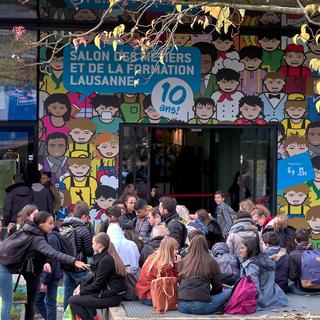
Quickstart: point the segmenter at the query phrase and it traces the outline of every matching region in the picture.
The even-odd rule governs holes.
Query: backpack
[[[78,253],[76,241],[76,229],[78,228],[75,228],[70,225],[65,225],[67,226],[62,226],[58,235],[61,247],[61,252],[68,255],[77,258],[78,260],[82,260]],[[61,267],[65,270],[74,270],[74,268],[69,265],[61,264]]]
[[[320,289],[320,250],[306,250],[302,252],[301,265],[301,279],[300,277],[302,287],[306,289]]]
[[[34,236],[30,235],[22,230],[19,230],[4,240],[0,245],[0,264],[4,266],[8,269],[10,273],[19,273],[28,259],[27,256],[28,251],[31,246]]]
[[[230,285],[234,284],[239,278],[240,274],[240,262],[238,258],[234,255],[229,253],[224,253],[226,254],[220,254],[214,257],[217,262],[221,271],[221,278],[222,282],[227,284]]]
[[[124,296],[123,294],[123,299],[126,301],[133,301],[138,300],[138,298],[135,289],[139,276],[139,269],[137,268],[133,268],[129,266],[126,266],[126,273],[125,285],[126,287]]]
[[[159,313],[167,311],[177,310],[178,304],[177,285],[178,281],[176,277],[159,277],[156,279],[152,280],[151,285],[151,294],[153,309],[155,313]]]
[[[228,314],[239,315],[245,315],[250,314],[255,312],[257,307],[257,290],[255,282],[248,276],[243,276],[234,287],[229,301],[226,306],[224,311]]]

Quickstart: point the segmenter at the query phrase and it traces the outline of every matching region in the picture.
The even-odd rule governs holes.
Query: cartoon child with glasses
[[[310,187],[305,184],[299,184],[292,187],[289,187],[283,190],[283,196],[280,201],[281,206],[279,207],[278,212],[279,214],[286,213],[289,218],[305,218],[306,212],[310,209],[311,199],[309,195],[310,191]]]
[[[216,110],[216,105],[212,98],[198,98],[195,102],[194,106],[193,107],[194,114],[194,118],[192,118],[187,122],[190,124],[216,124],[220,122],[215,118],[213,116]]]

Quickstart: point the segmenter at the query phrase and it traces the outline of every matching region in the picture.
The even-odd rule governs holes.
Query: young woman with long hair
[[[116,252],[110,240],[109,236],[105,233],[99,233],[93,237],[92,244],[93,249],[96,254],[94,256],[94,262],[91,269],[92,269],[93,276],[83,282],[77,287],[73,296],[69,300],[70,307],[72,311],[73,315],[78,315],[83,320],[92,320],[93,316],[90,309],[101,309],[118,306],[121,302],[124,291],[124,278],[126,274],[125,266]]]
[[[149,256],[142,267],[139,278],[136,285],[136,292],[141,302],[148,305],[152,305],[151,298],[151,281],[157,278],[165,276],[170,277],[178,277],[177,255],[179,250],[179,243],[173,238],[169,237],[165,237],[161,242],[159,247],[153,254]]]
[[[189,249],[188,253],[181,263],[181,270],[179,274],[180,280],[178,288],[178,293],[179,305],[178,310],[183,313],[194,314],[212,314],[223,310],[223,307],[228,300],[231,294],[231,290],[229,289],[223,291],[222,283],[220,279],[220,270],[218,265],[214,258],[210,256],[206,239],[203,235],[196,235],[190,243]]]
[[[257,310],[262,310],[282,307],[288,305],[288,300],[286,296],[279,286],[275,282],[275,274],[276,264],[266,255],[260,251],[260,246],[259,239],[255,237],[245,239],[241,248],[241,253],[244,261],[242,264],[243,269],[243,274],[250,277],[255,282],[258,294],[257,301]]]

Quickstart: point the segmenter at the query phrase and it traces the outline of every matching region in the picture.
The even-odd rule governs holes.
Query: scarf
[[[58,158],[51,156],[47,156],[47,160],[48,160],[50,167],[52,163],[52,165],[51,169],[52,173],[55,173],[57,177],[59,177],[63,175],[63,171],[62,168],[64,164],[66,157],[64,156]]]
[[[229,93],[221,92],[221,95],[217,102],[219,102],[219,103],[224,101],[226,99],[229,101],[233,101],[232,94],[234,93]]]
[[[309,151],[313,152],[312,153],[312,157],[319,155],[320,155],[320,146],[316,146],[311,144],[309,144]]]

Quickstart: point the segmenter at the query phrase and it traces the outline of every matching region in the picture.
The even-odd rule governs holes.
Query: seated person
[[[307,250],[313,250],[313,247],[309,241],[310,234],[308,229],[297,229],[295,233],[295,237],[296,247],[294,251],[290,252],[289,257],[289,279],[295,283],[289,285],[289,290],[291,293],[303,295],[309,294],[320,294],[320,289],[313,289],[305,288],[301,281],[302,275],[302,263],[303,253]],[[320,283],[320,279],[314,279],[319,283]],[[316,271],[315,276],[320,275]],[[311,261],[310,260],[309,265]]]
[[[161,242],[159,248],[151,255],[149,257],[143,265],[141,269],[139,278],[136,285],[136,292],[138,297],[142,303],[148,305],[152,305],[151,294],[151,282],[159,276],[174,277],[178,277],[177,259],[177,255],[179,251],[179,243],[173,238],[169,237],[165,237]]]
[[[119,306],[121,302],[124,291],[124,278],[126,274],[126,270],[124,265],[120,258],[114,250],[111,257],[108,251],[110,242],[110,239],[108,235],[104,233],[99,233],[92,239],[92,246],[95,253],[94,258],[94,262],[91,269],[93,274],[92,276],[84,280],[76,289],[73,296],[69,300],[69,305],[74,316],[78,316],[83,320],[92,320],[92,314],[90,309],[103,309],[109,307]]]
[[[288,287],[289,265],[289,256],[287,253],[285,248],[280,248],[280,238],[276,232],[271,231],[262,235],[263,243],[264,241],[265,252],[269,257],[272,260],[276,263],[275,279],[275,283],[279,285],[279,286],[284,292],[288,292]]]
[[[243,242],[242,249],[242,256],[244,260],[242,264],[243,270],[243,274],[250,277],[255,282],[258,294],[257,299],[257,310],[264,310],[288,306],[288,299],[285,294],[275,282],[275,274],[276,264],[270,259],[264,253],[260,252],[260,245],[259,240],[256,236],[252,238],[248,238]]]

